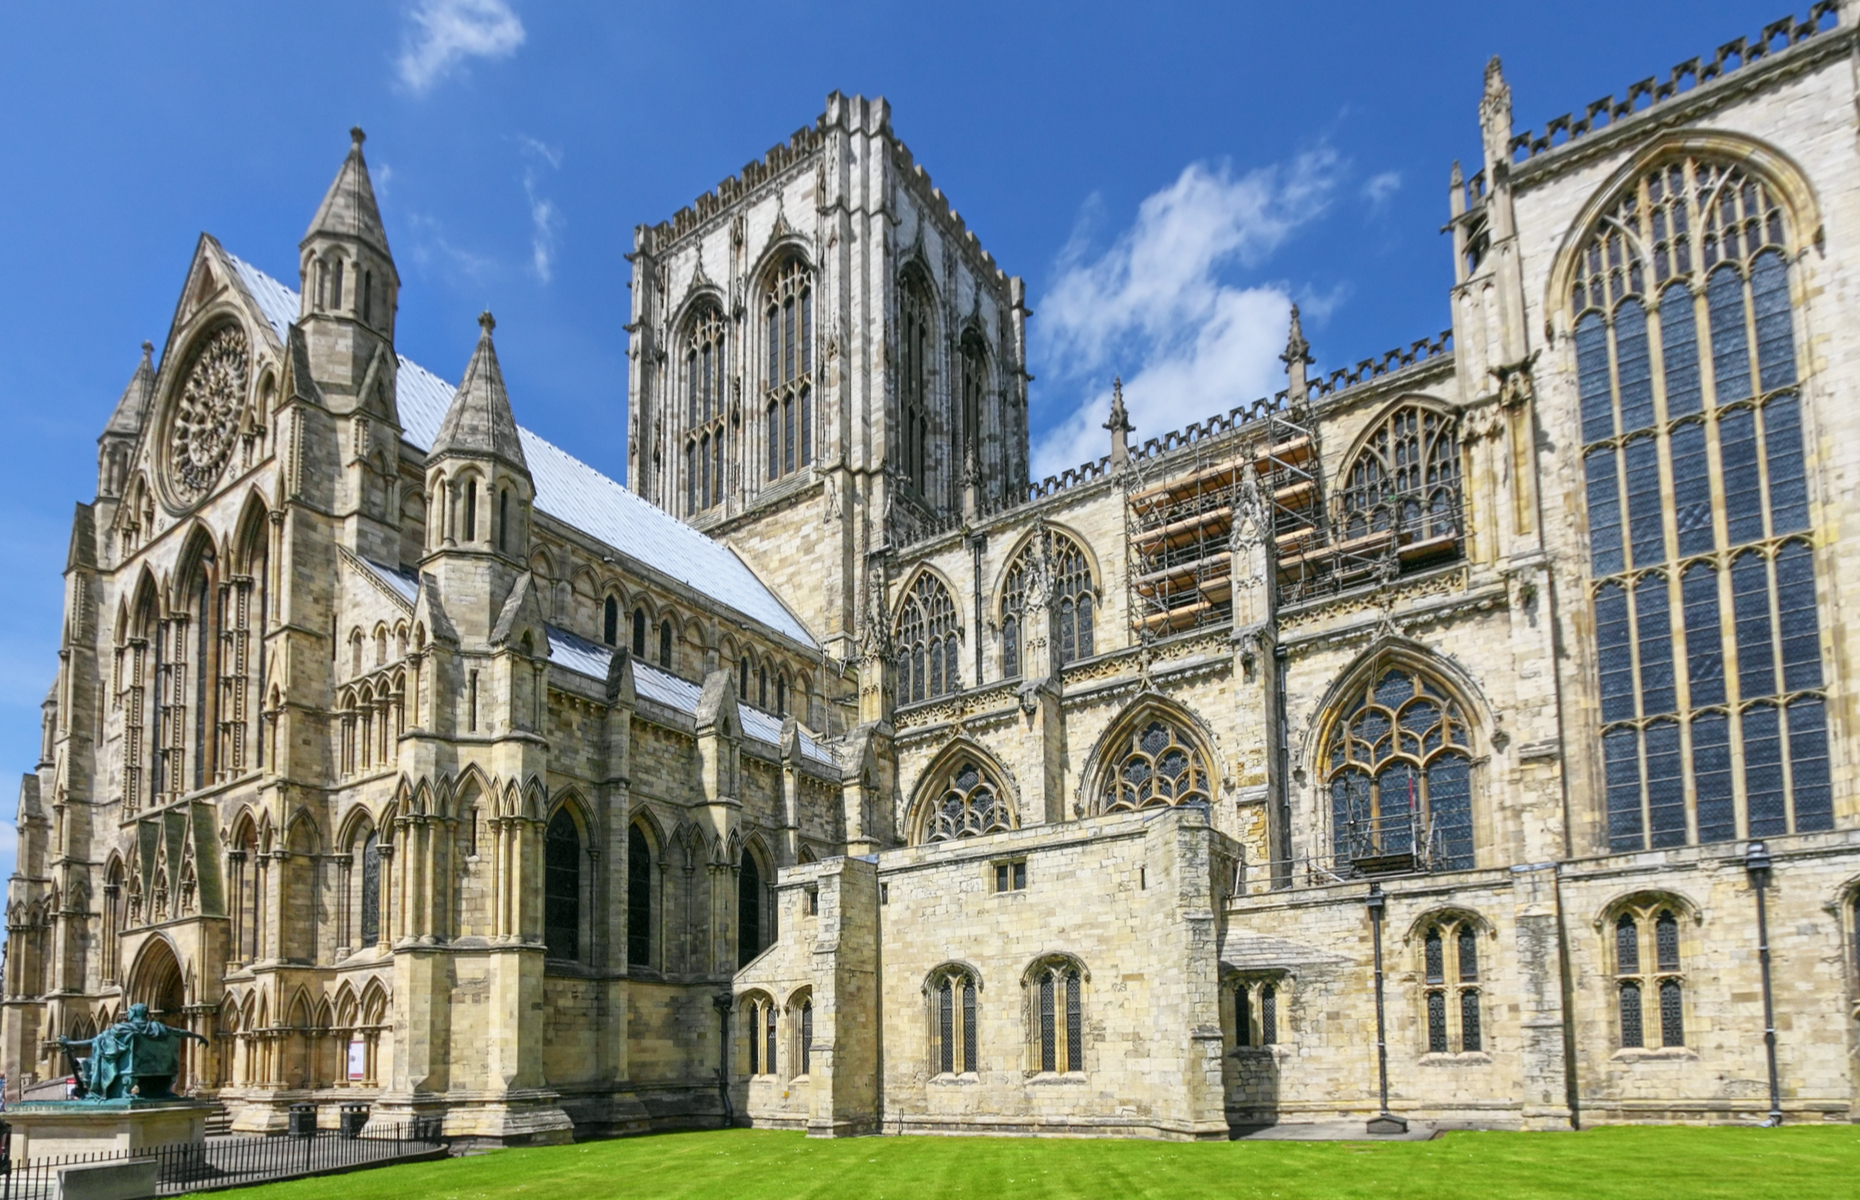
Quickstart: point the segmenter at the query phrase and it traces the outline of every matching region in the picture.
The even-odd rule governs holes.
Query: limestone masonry
[[[634,242],[626,487],[516,425],[487,316],[457,387],[395,353],[398,280],[357,132],[302,242],[294,292],[202,235],[160,354],[145,353],[100,437],[96,494],[73,517],[57,678],[45,700],[42,754],[20,789],[18,869],[9,883],[0,1060],[10,1095],[67,1071],[56,1037],[88,1038],[136,1001],[210,1041],[186,1049],[181,1081],[243,1131],[281,1130],[290,1104],[370,1103],[375,1120],[440,1114],[448,1136],[502,1144],[728,1121],[820,1133],[970,1132],[1220,1138],[1245,1125],[1368,1117],[1378,1111],[1373,935],[1382,934],[1390,1110],[1412,1118],[1532,1129],[1620,1121],[1759,1121],[1770,1109],[1755,879],[1766,897],[1780,1111],[1792,1122],[1860,1116],[1860,692],[1860,652],[1840,613],[1860,589],[1860,32],[1853,4],[1825,3],[1532,132],[1516,133],[1498,60],[1485,71],[1480,169],[1450,178],[1451,331],[1321,377],[1292,312],[1283,392],[1138,445],[1119,395],[1100,461],[1030,481],[1025,299],[896,136],[886,102],[833,94],[817,120]]]

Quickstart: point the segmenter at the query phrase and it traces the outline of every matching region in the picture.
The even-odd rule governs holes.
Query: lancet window
[[[972,330],[962,337],[959,348],[959,392],[953,461],[962,479],[967,480],[973,473],[979,488],[984,470],[984,416],[988,407],[986,400],[990,390],[987,348],[980,335]]]
[[[773,481],[810,465],[812,457],[813,336],[812,275],[806,264],[795,256],[778,271],[765,299],[767,365],[764,413],[766,440],[766,479]]]
[[[978,1017],[977,1012],[978,987],[974,975],[962,966],[941,968],[933,974],[926,987],[930,1010],[929,1016],[930,1036],[929,1056],[933,1075],[947,1076],[977,1072]]]
[[[1739,165],[1690,156],[1663,164],[1635,181],[1581,250],[1573,296],[1609,847],[1620,852],[1832,827],[1826,706],[1803,443],[1785,213],[1773,187]]]
[[[1613,922],[1615,981],[1619,1044],[1624,1049],[1644,1048],[1657,1035],[1659,1047],[1684,1047],[1684,976],[1681,965],[1679,921],[1673,906],[1656,900],[1629,904],[1616,913]]]
[[[929,488],[930,384],[934,346],[931,333],[933,304],[929,290],[917,269],[906,272],[900,286],[899,378],[900,402],[900,434],[899,471],[920,496],[927,496]]]
[[[745,966],[765,949],[773,938],[768,926],[772,923],[773,906],[764,881],[764,873],[753,852],[746,848],[741,855],[738,878],[738,946],[739,968]]]
[[[957,623],[955,606],[946,587],[934,574],[923,572],[907,594],[897,621],[894,639],[896,649],[898,700],[902,703],[911,703],[954,693],[961,689],[960,662],[961,631]]]
[[[1395,865],[1440,870],[1468,869],[1474,865],[1469,728],[1457,704],[1437,682],[1405,667],[1392,667],[1348,692],[1330,735],[1325,759],[1331,796],[1333,853],[1338,867],[1365,871]]]
[[[727,420],[727,379],[726,326],[721,311],[708,303],[693,316],[686,331],[683,367],[686,426],[686,508],[694,515],[722,504],[725,488],[725,443]]]
[[[926,814],[921,840],[928,843],[947,841],[1008,831],[1014,828],[1013,813],[994,780],[974,761],[966,758],[957,761],[933,805]]]
[[[773,1000],[764,994],[754,993],[743,998],[741,1010],[748,1060],[749,1075],[774,1075],[777,1071],[777,1010]]]
[[[1149,807],[1212,802],[1213,788],[1207,757],[1193,738],[1174,721],[1158,716],[1139,723],[1117,741],[1102,801],[1104,811],[1131,811]]]
[[[627,848],[628,885],[627,890],[627,960],[630,965],[651,966],[653,943],[653,902],[655,883],[652,848],[643,830],[635,824],[629,826]]]
[[[1422,981],[1429,1054],[1473,1053],[1485,1048],[1481,1012],[1479,926],[1471,917],[1449,916],[1428,923],[1422,937]]]
[[[1028,1012],[1029,1057],[1033,1071],[1045,1073],[1084,1071],[1084,1016],[1083,971],[1077,962],[1067,957],[1056,957],[1037,964],[1029,974],[1026,984]]]
[[[1349,469],[1341,498],[1345,539],[1367,550],[1392,550],[1402,566],[1431,561],[1458,551],[1462,531],[1460,459],[1456,423],[1451,416],[1417,405],[1403,405],[1379,424],[1369,435]]]
[[[559,808],[546,827],[544,842],[544,931],[547,954],[550,958],[580,961],[579,946],[582,841],[574,816],[564,807]]]

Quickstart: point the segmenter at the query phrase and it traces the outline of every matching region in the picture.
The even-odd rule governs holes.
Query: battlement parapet
[[[1529,130],[1511,137],[1507,147],[1513,164],[1525,163],[1687,92],[1839,27],[1839,0],[1817,0],[1801,22],[1790,16],[1766,25],[1756,39],[1738,38],[1721,45],[1709,61],[1699,56],[1675,65],[1664,82],[1654,75],[1630,85],[1621,99],[1608,95],[1587,105],[1580,118],[1568,112],[1547,122],[1541,135]],[[1483,200],[1484,182],[1482,171],[1467,182],[1470,208]],[[1473,190],[1473,180],[1479,181],[1476,199]]]

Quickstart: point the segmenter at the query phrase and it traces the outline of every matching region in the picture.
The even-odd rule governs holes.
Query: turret
[[[143,341],[142,356],[99,439],[99,468],[97,495],[99,499],[117,499],[122,496],[137,441],[150,407],[155,385],[151,342]]]
[[[346,409],[345,394],[364,404],[373,397],[361,395],[363,381],[381,349],[390,365],[399,283],[363,154],[364,131],[353,127],[351,148],[300,243],[300,310],[318,380],[339,411]]]
[[[448,609],[465,637],[484,637],[526,561],[529,523],[534,490],[493,343],[494,318],[487,312],[480,315],[481,335],[425,463],[428,502],[427,549],[422,568],[440,576]]]

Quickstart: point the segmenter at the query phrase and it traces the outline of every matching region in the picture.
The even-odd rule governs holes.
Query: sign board
[[[348,1045],[347,1078],[351,1081],[363,1081],[366,1075],[366,1043],[361,1040],[353,1040]]]

